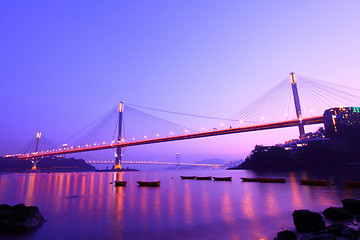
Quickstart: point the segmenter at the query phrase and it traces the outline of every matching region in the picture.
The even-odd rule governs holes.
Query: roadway
[[[140,141],[126,142],[120,142],[112,144],[107,144],[99,146],[92,146],[81,148],[77,148],[73,147],[69,149],[63,149],[52,151],[35,153],[18,156],[18,158],[40,157],[65,154],[76,153],[108,149],[120,147],[125,147],[141,145],[182,140],[199,138],[215,136],[255,131],[282,128],[298,126],[301,120],[291,120],[275,123],[271,123],[265,124],[246,127],[232,128],[208,132],[204,132],[184,135],[167,137],[163,138],[149,139],[145,139]],[[318,117],[306,118],[302,119],[302,123],[305,125],[318,124],[323,123],[323,115]]]

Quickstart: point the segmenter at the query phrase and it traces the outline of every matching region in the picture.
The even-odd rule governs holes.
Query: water
[[[1,239],[88,239],[232,239],[273,239],[277,232],[283,229],[294,229],[291,213],[296,209],[307,209],[320,212],[330,206],[341,206],[341,198],[360,198],[360,191],[344,187],[341,183],[341,179],[358,180],[358,170],[355,169],[345,174],[337,174],[332,171],[321,173],[317,172],[254,172],[246,170],[233,171],[219,170],[172,170],[113,173],[105,172],[75,173],[56,173],[8,174],[0,175],[0,202],[12,205],[20,203],[38,206],[46,221],[42,226],[32,233],[0,235]],[[298,184],[296,180],[303,177],[314,178],[324,178],[333,180],[337,185],[327,187],[303,186]],[[223,182],[191,180],[181,180],[180,175],[213,176],[233,176],[233,182]],[[287,183],[261,183],[241,182],[240,177],[259,177],[286,177]],[[161,180],[161,186],[157,188],[138,187],[136,180],[150,181]],[[127,187],[115,187],[109,183],[115,179],[128,181]]]

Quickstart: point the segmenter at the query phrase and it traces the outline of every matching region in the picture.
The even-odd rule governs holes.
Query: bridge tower
[[[300,137],[304,135],[305,135],[304,125],[302,121],[302,116],[300,102],[297,87],[295,76],[294,72],[290,73],[290,77],[293,94],[294,99],[295,107],[297,118],[299,121],[299,129]]]
[[[118,111],[119,109],[118,130],[118,143],[121,143],[122,123],[123,113],[124,107],[123,102],[120,102]],[[117,146],[116,151],[115,168],[116,169],[121,169],[122,154],[122,150],[120,146]]]
[[[39,152],[38,151],[39,141],[41,137],[41,132],[38,132],[36,136],[36,144],[35,153]]]
[[[177,170],[180,164],[180,154],[178,151],[176,154],[176,160],[175,158],[176,162],[176,168]]]
[[[36,142],[35,153],[38,153],[39,142],[41,137],[41,132],[37,132],[36,138]],[[34,158],[32,158],[31,161],[33,165],[31,169],[34,170],[38,169],[36,167],[36,165],[38,161],[38,160]]]

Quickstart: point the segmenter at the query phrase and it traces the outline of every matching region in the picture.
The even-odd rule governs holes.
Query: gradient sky
[[[0,0],[0,108],[0,155],[19,152],[40,130],[49,139],[55,142],[65,139],[106,112],[121,101],[151,107],[194,114],[224,117],[230,116],[284,79],[293,71],[303,76],[349,86],[360,89],[359,75],[360,39],[360,0],[337,1],[325,0],[293,0],[177,1],[10,1]],[[216,157],[231,160],[245,157],[256,144],[275,144],[298,136],[298,129],[292,128],[185,141],[185,142],[128,148],[125,158],[141,158],[145,160],[172,155],[179,151],[185,159],[193,160]]]

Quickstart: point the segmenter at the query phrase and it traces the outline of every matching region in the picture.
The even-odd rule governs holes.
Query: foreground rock
[[[353,214],[358,215],[360,214],[360,200],[352,199],[345,199],[341,200],[343,204],[343,208],[347,210]]]
[[[354,217],[349,211],[343,208],[339,207],[330,207],[326,209],[325,209],[323,213],[324,216],[330,219],[336,220],[340,220],[353,219]]]
[[[5,204],[0,204],[0,232],[22,232],[34,229],[41,225],[45,221],[43,217],[36,206],[30,206],[28,207],[23,204],[19,204],[12,207]]]
[[[295,210],[292,215],[293,217],[294,224],[296,228],[297,231],[301,233],[306,233],[320,231],[324,230],[326,227],[325,223],[322,217],[319,213],[312,212],[308,210]]]
[[[343,224],[335,224],[333,225],[328,226],[325,230],[315,232],[298,234],[298,236],[294,238],[293,234],[295,234],[294,232],[287,231],[287,230],[279,232],[276,239],[274,240],[290,240],[294,239],[301,240],[356,240],[360,239],[360,233],[354,229],[347,226]]]
[[[277,238],[274,239],[276,240],[295,240],[297,239],[296,235],[297,234],[291,231],[285,230],[277,233]]]

